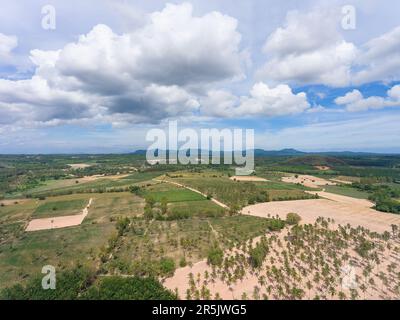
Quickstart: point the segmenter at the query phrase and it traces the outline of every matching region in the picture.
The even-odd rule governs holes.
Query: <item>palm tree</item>
[[[365,284],[364,283],[360,285],[360,288],[363,293],[364,301],[365,299],[365,295],[367,288]]]
[[[345,300],[346,298],[346,294],[342,291],[341,290],[338,294],[340,300]]]
[[[214,300],[221,300],[221,297],[219,293],[217,292],[216,291],[214,298]]]
[[[310,292],[313,287],[311,281],[308,280],[306,284],[306,286],[308,290],[308,300],[310,300]]]

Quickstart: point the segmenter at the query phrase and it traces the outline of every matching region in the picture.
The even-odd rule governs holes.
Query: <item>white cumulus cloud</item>
[[[400,25],[392,30],[382,35],[367,42],[362,48],[361,54],[358,57],[356,63],[361,70],[355,73],[353,83],[359,84],[376,81],[395,81],[400,80]]]
[[[351,66],[357,54],[357,49],[354,44],[344,40],[337,29],[339,17],[335,11],[315,10],[307,13],[302,13],[298,11],[292,11],[287,14],[285,25],[277,29],[269,36],[264,45],[263,50],[267,57],[267,61],[257,74],[260,78],[275,82],[288,82],[296,84],[323,84],[331,86],[345,86],[351,81]]]
[[[237,21],[233,18],[215,11],[199,16],[194,16],[192,6],[186,2],[180,5],[167,4],[163,10],[149,14],[144,25],[129,32],[118,34],[104,24],[96,25],[89,33],[79,36],[76,42],[72,42],[57,50],[32,50],[30,58],[35,66],[35,73],[30,79],[20,80],[10,80],[0,79],[0,106],[3,114],[12,109],[13,116],[3,117],[13,122],[17,118],[23,121],[55,123],[93,119],[121,123],[122,119],[128,122],[143,122],[154,123],[166,118],[190,114],[199,108],[198,93],[205,90],[208,85],[242,76],[243,53],[239,48],[241,37],[237,29]],[[0,55],[14,45],[3,45],[0,37]]]
[[[11,54],[14,49],[18,46],[18,39],[16,36],[10,35],[6,35],[0,32],[0,65],[5,65],[11,62],[11,58],[12,58]]]
[[[336,98],[335,101],[336,104],[345,106],[347,110],[351,112],[364,111],[371,109],[381,109],[387,107],[393,107],[400,106],[400,85],[396,85],[387,91],[387,97],[372,96],[365,98],[362,93],[358,90],[354,90],[350,92],[343,96]]]
[[[288,13],[284,25],[278,28],[267,38],[263,48],[266,58],[266,62],[257,72],[257,77],[265,81],[278,83],[283,82],[298,85],[321,84],[333,87],[344,87],[350,85],[359,85],[376,81],[388,82],[400,80],[400,26],[370,40],[363,44],[357,45],[346,40],[340,24],[342,18],[341,11],[317,8],[309,12],[292,11]]]
[[[207,96],[202,102],[202,111],[206,114],[225,117],[235,117],[280,116],[300,113],[309,109],[310,105],[307,100],[306,93],[302,92],[295,94],[288,85],[279,85],[275,87],[270,87],[262,81],[254,85],[251,89],[249,95],[245,96],[237,97],[227,91],[221,90],[210,91]]]

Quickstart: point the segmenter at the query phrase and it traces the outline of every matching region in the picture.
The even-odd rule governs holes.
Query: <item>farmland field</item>
[[[207,172],[200,174],[194,173],[175,178],[166,178],[168,179],[196,189],[215,198],[223,203],[229,203],[235,206],[241,207],[251,202],[257,201],[280,200],[294,198],[311,198],[311,196],[303,191],[309,189],[296,185],[277,182],[254,182],[232,181],[228,176],[222,175],[217,175],[214,173]]]
[[[203,287],[197,294],[192,282],[188,287],[187,281],[191,272],[200,277],[210,277],[214,267],[220,278],[209,287],[211,295],[231,298],[233,293],[227,289],[234,283],[235,297],[240,299],[242,294],[259,297],[253,292],[261,280],[253,272],[241,279],[253,267],[247,266],[243,269],[237,265],[232,274],[222,272],[221,265],[234,266],[237,260],[252,254],[249,243],[254,247],[261,237],[267,237],[268,241],[278,241],[274,250],[290,244],[284,234],[291,233],[292,223],[287,214],[298,214],[300,226],[310,225],[323,218],[339,225],[361,226],[380,233],[380,240],[396,233],[391,227],[399,221],[396,214],[378,211],[377,209],[394,210],[400,196],[397,181],[398,169],[374,170],[358,166],[349,176],[344,175],[343,162],[329,163],[329,170],[321,170],[312,156],[312,166],[306,166],[308,158],[277,158],[258,158],[255,175],[247,179],[235,179],[231,168],[206,166],[184,168],[180,166],[145,166],[136,159],[137,170],[126,164],[126,156],[113,157],[111,162],[104,157],[99,161],[74,158],[79,167],[64,169],[72,159],[58,160],[56,166],[49,157],[49,165],[59,177],[43,177],[43,171],[28,169],[29,175],[36,171],[41,182],[35,183],[19,177],[7,191],[3,191],[0,209],[0,271],[0,290],[19,284],[28,286],[39,276],[44,265],[52,265],[66,276],[71,272],[90,274],[95,279],[88,291],[94,294],[108,277],[114,280],[135,277],[155,277],[169,290],[178,289],[179,298],[207,298],[208,294]],[[90,198],[92,202],[81,224],[64,228],[26,232],[27,224],[34,219],[63,217],[81,214],[88,204]],[[398,239],[390,237],[392,248],[396,248]],[[328,232],[325,225],[316,227],[321,232]],[[101,167],[110,174],[102,176]],[[82,163],[91,163],[91,166],[81,166]],[[394,178],[387,178],[390,170]],[[379,293],[370,291],[371,297]],[[61,176],[67,170],[69,176]],[[184,287],[189,293],[180,291]],[[384,175],[370,175],[379,172]],[[278,297],[271,292],[271,298]],[[42,156],[40,166],[44,165]],[[328,164],[322,161],[321,166]]]
[[[79,214],[86,205],[85,199],[68,199],[70,200],[58,201],[46,202],[39,205],[33,213],[32,217],[36,218],[49,217],[61,215],[74,214]]]
[[[353,188],[344,186],[327,186],[323,188],[328,192],[351,197],[362,199],[367,199],[369,195],[365,192],[359,191]]]

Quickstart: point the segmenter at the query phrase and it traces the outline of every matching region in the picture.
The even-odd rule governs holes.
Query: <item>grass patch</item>
[[[33,277],[42,275],[41,270],[44,265],[53,265],[59,270],[71,267],[78,262],[89,267],[95,267],[96,262],[95,260],[101,247],[107,243],[107,240],[115,230],[114,224],[110,222],[98,224],[83,225],[71,228],[48,230],[26,233],[11,244],[0,245],[0,268],[3,272],[0,275],[0,287],[8,286],[16,283],[23,283],[28,279]]]
[[[138,172],[125,177],[120,180],[130,180],[130,182],[132,182],[136,183],[150,180],[155,178],[161,175],[163,173],[159,172],[155,171],[156,172]]]
[[[180,260],[184,257],[187,262],[196,262],[207,256],[208,249],[215,240],[207,220],[199,219],[190,219],[174,221],[160,221],[156,220],[151,222],[139,219],[134,219],[131,224],[129,230],[125,233],[123,242],[112,260],[105,266],[109,272],[117,272],[150,276],[158,276],[160,269],[160,262],[162,258],[168,258],[173,260],[175,265],[179,265]]]
[[[221,236],[221,240],[225,242],[230,241],[236,243],[241,243],[246,240],[262,235],[269,229],[271,223],[269,219],[257,217],[241,215],[240,216],[226,217],[211,219],[210,218],[210,222],[214,228]]]
[[[180,202],[193,201],[206,200],[206,198],[200,194],[194,192],[187,189],[181,188],[179,189],[173,189],[165,191],[150,191],[145,194],[147,195],[151,195],[156,202],[160,202],[164,198],[169,202]]]
[[[33,215],[34,218],[40,218],[58,216],[71,215],[80,214],[82,210],[87,204],[87,199],[72,199],[74,200],[60,201],[49,201],[39,205],[34,212]]]
[[[224,209],[217,205],[213,202],[209,200],[202,200],[200,201],[178,202],[174,202],[168,205],[168,211],[173,215],[181,215],[187,213],[189,217],[203,217],[201,218],[210,217],[216,217],[224,215],[225,211]]]
[[[324,186],[325,190],[328,192],[340,195],[347,196],[359,199],[368,199],[369,195],[367,192],[361,191],[351,187],[340,186],[328,185],[329,186]]]
[[[236,206],[241,207],[259,202],[278,200],[288,200],[295,199],[312,198],[312,196],[304,192],[307,188],[298,185],[278,182],[240,182],[231,180],[226,176],[206,176],[203,174],[197,174],[194,173],[173,179],[185,185],[195,188],[205,194],[209,194],[213,197],[230,207]]]

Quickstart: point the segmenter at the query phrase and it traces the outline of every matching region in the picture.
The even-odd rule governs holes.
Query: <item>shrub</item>
[[[220,266],[222,264],[223,260],[223,252],[219,247],[215,246],[208,251],[207,260],[208,264],[216,266]]]
[[[168,209],[168,202],[166,197],[163,197],[161,200],[161,210],[162,214],[166,214]]]
[[[250,257],[250,263],[254,268],[258,268],[261,267],[264,260],[269,250],[267,245],[264,241],[260,241],[254,248],[250,249],[249,253]]]
[[[371,250],[374,248],[374,243],[373,243],[370,241],[364,239],[363,238],[357,246],[356,246],[355,250],[361,257],[366,258],[367,258],[370,251]]]
[[[163,259],[162,257],[159,263],[160,274],[166,276],[171,276],[173,275],[176,268],[176,266],[174,260],[170,258],[164,257]]]
[[[284,228],[285,226],[285,221],[284,221],[280,219],[272,218],[274,219],[270,219],[268,225],[268,229],[271,231],[278,231]]]
[[[177,296],[170,291],[164,288],[160,282],[156,279],[151,277],[147,278],[139,277],[124,278],[116,276],[102,278],[97,285],[89,289],[82,297],[83,299],[90,300],[172,300],[177,299]]]
[[[185,267],[187,265],[187,261],[186,261],[185,257],[183,257],[180,259],[179,266],[181,267]]]
[[[286,222],[290,225],[294,225],[298,224],[301,220],[301,217],[296,213],[288,213],[286,218]]]
[[[154,216],[152,209],[148,206],[146,204],[146,207],[144,209],[144,218],[147,220],[151,220]]]
[[[141,195],[142,193],[142,191],[140,187],[138,186],[133,185],[129,186],[129,192],[130,192],[136,195]]]
[[[120,218],[117,220],[116,227],[120,236],[123,235],[128,228],[130,223],[130,219],[127,217],[123,218]]]
[[[145,197],[146,205],[147,205],[151,208],[153,208],[156,202],[154,198],[150,195],[148,195]]]

